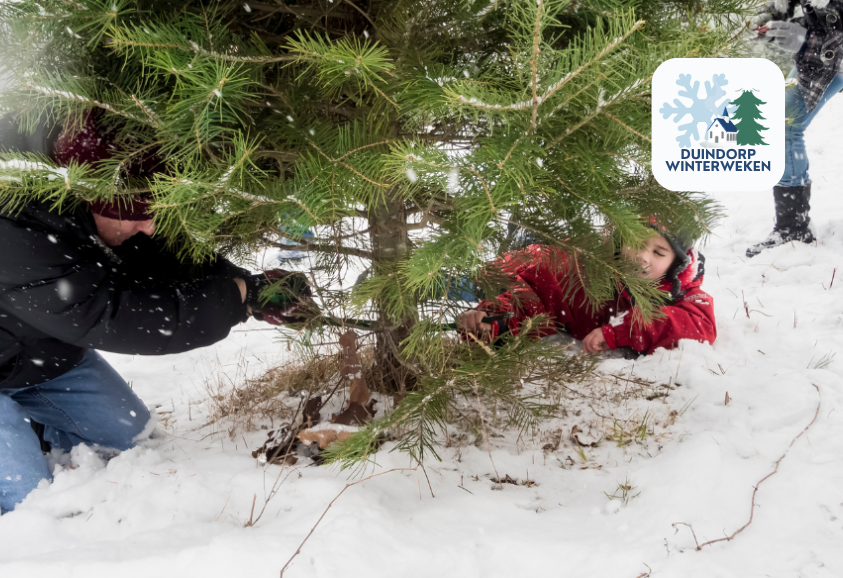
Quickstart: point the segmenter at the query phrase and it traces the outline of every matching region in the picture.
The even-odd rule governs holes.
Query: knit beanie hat
[[[90,164],[109,158],[120,149],[115,143],[114,132],[103,128],[101,116],[91,112],[87,112],[71,119],[66,123],[55,141],[53,157],[59,165],[66,166],[72,162]],[[93,213],[112,219],[131,221],[151,220],[152,216],[149,212],[151,195],[134,195],[117,200],[86,201],[86,203]],[[139,161],[126,167],[132,176],[145,176],[154,170],[161,161],[154,153],[144,157],[139,157]]]
[[[149,211],[151,198],[146,195],[137,195],[121,200],[85,202],[92,212],[101,216],[112,219],[128,221],[145,221],[153,218]]]
[[[678,265],[677,260],[682,264],[687,265],[689,261],[687,254],[688,250],[693,246],[695,239],[686,232],[677,232],[669,231],[666,226],[660,223],[658,219],[655,215],[651,215],[647,226],[651,228],[661,235],[669,244],[675,255],[674,265]]]

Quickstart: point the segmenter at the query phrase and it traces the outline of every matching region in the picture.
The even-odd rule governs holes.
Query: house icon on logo
[[[712,147],[712,146],[721,147],[733,147],[737,146],[737,128],[730,120],[726,107],[724,106],[722,115],[716,117],[707,129],[706,132],[705,146]]]

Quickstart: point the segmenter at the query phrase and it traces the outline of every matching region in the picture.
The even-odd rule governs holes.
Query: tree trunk
[[[409,235],[406,228],[407,216],[403,199],[396,193],[384,203],[379,204],[372,212],[369,219],[373,254],[372,271],[374,275],[390,275],[394,273],[396,264],[405,258],[409,251]],[[376,333],[375,357],[377,365],[376,374],[380,376],[381,390],[385,392],[403,392],[413,388],[416,380],[415,375],[399,360],[399,345],[410,333],[415,320],[411,315],[396,319],[388,317],[386,304],[381,301],[376,303],[378,323],[383,326]]]

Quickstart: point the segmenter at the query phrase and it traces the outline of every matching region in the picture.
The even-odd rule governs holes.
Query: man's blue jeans
[[[25,388],[0,390],[0,514],[10,511],[37,486],[40,480],[52,478],[38,439],[30,424],[31,419],[45,425],[44,437],[53,447],[68,450],[81,443],[95,444],[123,451],[135,445],[135,438],[143,432],[150,419],[148,410],[118,373],[95,351],[89,350],[78,365],[63,375],[45,383]]]
[[[843,87],[843,77],[839,73],[834,78],[815,108],[808,114],[801,90],[798,86],[791,87],[785,93],[785,116],[793,120],[785,126],[785,171],[778,184],[782,186],[800,186],[810,184],[810,179],[808,173],[809,164],[804,141],[804,132],[818,113],[829,100],[838,94]],[[789,73],[788,78],[796,78],[796,67]]]

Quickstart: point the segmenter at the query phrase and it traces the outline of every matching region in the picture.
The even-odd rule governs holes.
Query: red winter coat
[[[516,335],[521,324],[526,318],[541,314],[548,314],[556,325],[543,327],[540,331],[542,336],[554,334],[557,326],[578,340],[582,340],[596,328],[601,327],[607,344],[612,349],[627,347],[648,354],[660,347],[673,348],[681,338],[711,343],[717,338],[712,298],[700,289],[703,277],[702,256],[693,248],[688,251],[689,264],[671,279],[662,279],[660,289],[672,295],[672,302],[659,308],[664,316],[645,325],[633,320],[631,299],[626,288],[612,301],[607,301],[595,308],[589,308],[583,289],[578,288],[566,299],[569,281],[570,267],[564,254],[546,246],[534,245],[522,251],[505,255],[503,270],[515,284],[513,288],[491,300],[482,300],[477,309],[488,311],[513,313],[506,321],[509,331]],[[493,322],[492,334],[493,341],[501,332],[498,322]]]

